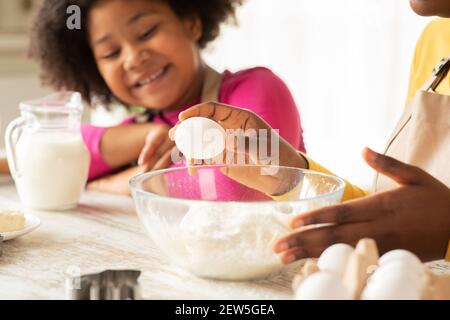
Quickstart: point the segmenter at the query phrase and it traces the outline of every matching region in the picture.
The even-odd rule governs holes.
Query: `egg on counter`
[[[361,239],[355,249],[346,244],[336,244],[329,247],[324,251],[317,261],[316,270],[308,274],[303,269],[294,288],[296,299],[306,300],[311,299],[351,299],[374,300],[413,300],[442,298],[450,295],[448,288],[442,289],[450,283],[450,276],[447,282],[435,275],[421,262],[419,258],[410,251],[400,249],[389,251],[378,259],[378,249],[374,240],[370,239]]]
[[[411,277],[404,273],[385,273],[384,276],[375,279],[371,279],[367,284],[361,295],[361,300],[417,300],[421,298],[422,288],[416,281],[411,281]]]
[[[304,280],[299,286],[296,292],[295,298],[298,300],[351,300],[351,295],[342,283],[341,279],[337,275],[333,273],[321,271],[311,275]]]
[[[370,279],[376,279],[385,276],[389,274],[395,274],[399,273],[403,274],[412,278],[419,278],[423,277],[425,272],[425,268],[423,264],[418,265],[411,263],[407,260],[398,260],[389,262],[391,263],[384,264],[378,267]]]
[[[425,285],[426,285],[425,268],[418,258],[410,252],[405,250],[393,250],[380,257],[379,262],[379,266],[374,273],[369,279],[367,285],[362,294],[362,299],[369,300],[413,300],[420,299]]]
[[[175,132],[174,139],[177,147],[184,155],[187,159],[211,159],[222,153],[225,148],[225,131],[221,125],[210,119],[202,117],[192,117],[180,123]]]
[[[330,272],[336,274],[340,278],[342,278],[344,273],[350,256],[355,249],[351,246],[346,244],[338,243],[340,244],[335,244],[327,248],[320,256],[318,261],[318,265],[320,270]]]
[[[419,289],[417,290],[422,290],[425,284],[425,273],[423,269],[419,270],[415,268],[411,268],[406,262],[402,261],[397,261],[381,267],[368,279],[368,284],[377,283],[400,283],[401,286],[407,282],[409,286]]]
[[[398,249],[387,252],[379,258],[378,263],[380,266],[385,265],[391,262],[400,260],[403,261],[410,263],[412,265],[418,266],[422,266],[422,263],[418,257],[411,252],[406,250],[401,249]]]

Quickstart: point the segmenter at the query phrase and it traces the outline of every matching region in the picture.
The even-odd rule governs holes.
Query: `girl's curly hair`
[[[31,33],[29,52],[30,57],[38,61],[41,68],[41,79],[44,85],[48,85],[57,90],[72,90],[81,92],[84,98],[90,101],[94,96],[106,103],[110,102],[113,97],[111,92],[99,72],[91,49],[88,40],[86,19],[81,19],[81,29],[69,30],[66,25],[67,15],[66,11],[69,6],[75,5],[80,8],[82,17],[86,17],[90,9],[98,2],[103,0],[44,0],[35,18]],[[242,4],[243,0],[147,0],[151,1],[162,1],[168,4],[177,16],[181,17],[198,16],[201,20],[204,32],[198,42],[198,47],[203,48],[218,36],[221,23],[226,21],[230,17],[234,17],[236,7]]]

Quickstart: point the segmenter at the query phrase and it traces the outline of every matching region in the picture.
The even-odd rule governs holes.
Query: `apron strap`
[[[201,97],[201,102],[203,103],[211,101],[215,101],[218,102],[221,83],[222,81],[222,74],[218,73],[217,71],[206,65],[204,85],[203,85]]]
[[[446,76],[448,72],[450,69],[450,57],[446,57],[448,58],[443,58],[433,70],[432,75],[424,84],[421,89],[423,91],[434,91],[441,82]]]

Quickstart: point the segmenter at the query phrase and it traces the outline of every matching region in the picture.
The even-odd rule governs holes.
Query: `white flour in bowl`
[[[180,239],[185,248],[188,259],[184,267],[199,276],[227,280],[246,280],[262,278],[280,270],[282,266],[278,257],[272,250],[275,240],[282,235],[287,233],[288,229],[280,223],[276,207],[268,204],[254,204],[246,205],[234,203],[225,203],[200,205],[190,208],[180,223]]]

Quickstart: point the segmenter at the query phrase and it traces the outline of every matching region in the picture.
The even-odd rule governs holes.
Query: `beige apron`
[[[450,57],[442,60],[440,64],[433,70],[433,75],[416,95],[413,99],[411,103],[406,109],[396,127],[389,141],[385,150],[385,154],[408,164],[417,166],[426,171],[445,184],[450,187],[450,96],[440,95],[434,92],[439,83],[445,78],[450,68]],[[396,183],[388,177],[377,174],[375,180],[375,191],[381,191],[395,187]]]
[[[206,65],[204,85],[202,89],[201,102],[203,103],[212,101],[219,102],[219,96],[220,88],[222,80],[222,75],[210,67]]]

